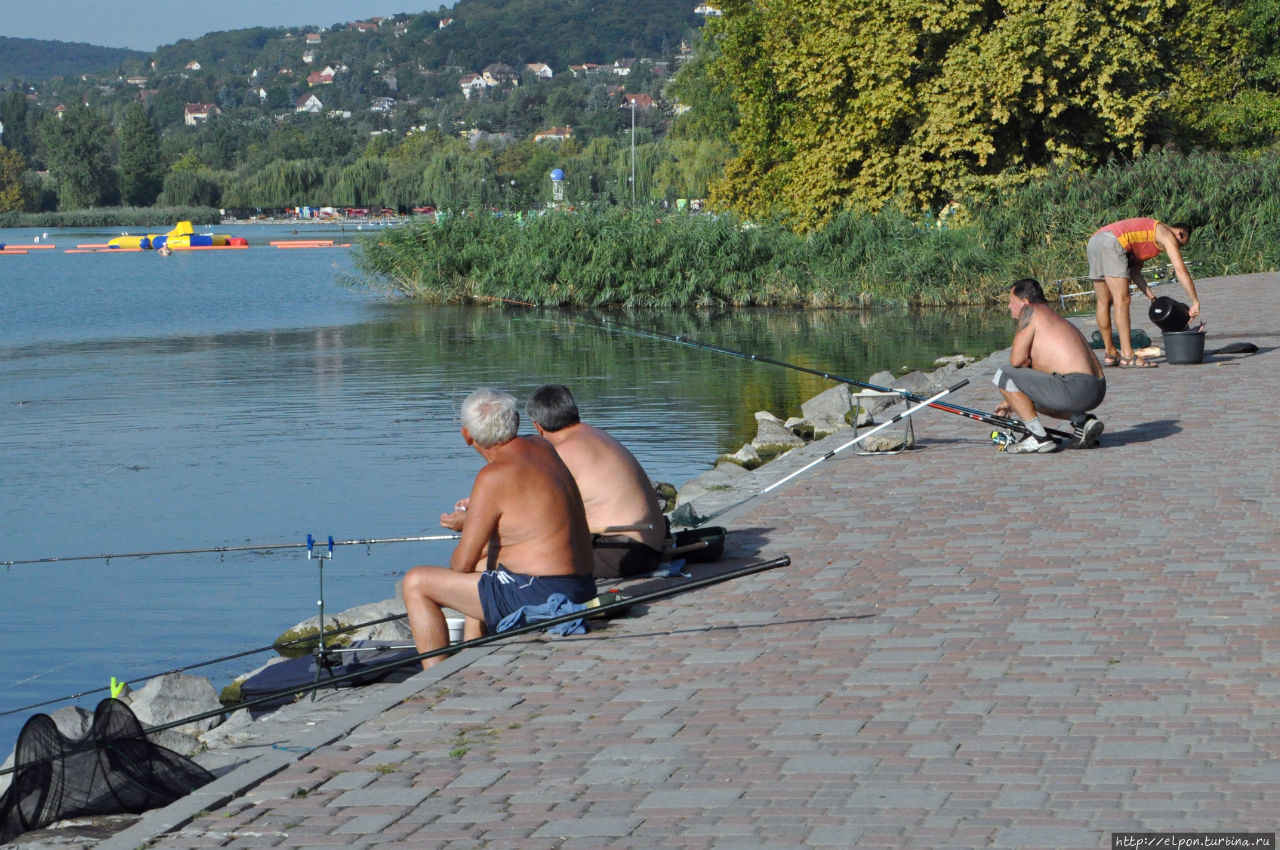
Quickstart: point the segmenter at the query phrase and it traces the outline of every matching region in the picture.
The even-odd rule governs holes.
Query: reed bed
[[[215,224],[221,221],[221,213],[217,208],[178,206],[174,207],[115,207],[38,213],[0,212],[0,227],[7,228],[42,227],[71,228],[160,227],[171,227],[178,221],[190,221],[194,224]]]
[[[998,194],[957,200],[958,212],[942,226],[933,215],[917,216],[892,206],[872,215],[845,210],[820,231],[799,235],[777,224],[745,222],[731,215],[683,215],[648,207],[589,209],[521,218],[487,213],[459,214],[383,232],[360,242],[356,262],[366,284],[431,302],[489,298],[571,307],[726,307],[733,306],[862,307],[981,304],[1002,298],[1012,280],[1032,275],[1047,283],[1086,275],[1085,242],[1099,226],[1120,218],[1151,215],[1170,223],[1187,222],[1197,229],[1185,253],[1198,277],[1274,269],[1280,266],[1280,202],[1272,188],[1280,183],[1280,149],[1253,154],[1194,154],[1157,151],[1129,164],[1111,164],[1090,174],[1063,168]]]

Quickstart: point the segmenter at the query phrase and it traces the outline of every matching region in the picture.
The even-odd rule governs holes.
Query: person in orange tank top
[[[1165,252],[1177,278],[1191,299],[1190,316],[1196,318],[1201,310],[1194,282],[1188,272],[1180,250],[1190,239],[1191,227],[1184,224],[1167,225],[1152,218],[1132,218],[1111,223],[1097,230],[1088,242],[1089,275],[1093,283],[1097,299],[1097,321],[1105,348],[1104,365],[1130,368],[1155,366],[1134,354],[1130,337],[1130,280],[1152,301],[1156,298],[1141,271],[1145,262]],[[1112,340],[1112,312],[1119,341],[1119,352]]]

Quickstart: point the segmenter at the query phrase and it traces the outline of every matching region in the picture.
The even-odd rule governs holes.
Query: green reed
[[[651,207],[590,209],[522,217],[462,213],[383,232],[360,242],[356,264],[366,283],[432,302],[492,298],[559,306],[686,307],[769,306],[808,307],[862,307],[989,303],[1000,298],[1014,279],[1030,276],[1049,282],[1086,275],[1085,244],[1096,228],[1115,219],[1150,215],[1170,223],[1188,222],[1197,229],[1185,253],[1197,277],[1276,269],[1280,262],[1280,202],[1271,189],[1280,182],[1279,149],[1256,154],[1194,154],[1158,151],[1127,164],[1111,164],[1090,173],[1062,168],[993,195],[958,200],[960,211],[944,222],[891,206],[873,215],[845,210],[819,231],[799,235],[773,222],[747,223],[731,215],[685,215]]]
[[[221,221],[222,216],[218,209],[207,207],[180,207],[116,207],[37,213],[22,213],[16,212],[0,213],[0,228],[38,227],[89,228],[128,227],[170,227],[179,221],[190,221],[194,224],[215,224]]]

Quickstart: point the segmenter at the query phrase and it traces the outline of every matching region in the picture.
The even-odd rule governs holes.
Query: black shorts
[[[660,551],[623,535],[594,535],[592,542],[595,558],[594,577],[599,578],[623,578],[641,575],[648,575],[657,570],[662,555]]]

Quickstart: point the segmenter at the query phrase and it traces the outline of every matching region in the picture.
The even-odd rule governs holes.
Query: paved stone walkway
[[[1204,364],[1109,371],[1100,448],[1019,457],[995,452],[983,424],[930,409],[915,419],[919,449],[886,458],[842,452],[786,485],[719,518],[731,531],[729,558],[698,573],[787,554],[793,564],[666,600],[579,638],[522,638],[462,653],[442,667],[381,691],[383,704],[327,721],[329,731],[297,725],[273,748],[221,778],[215,788],[149,816],[101,848],[285,847],[754,848],[766,847],[1103,848],[1117,831],[1276,832],[1280,797],[1280,544],[1277,540],[1274,400],[1280,392],[1275,324],[1280,312],[1280,276],[1269,274],[1201,281],[1210,350],[1238,340],[1261,346],[1254,356],[1210,356]],[[988,380],[1004,353],[962,371],[972,382],[954,402],[990,411],[999,398]],[[1134,322],[1160,340],[1137,301]],[[785,464],[754,474],[776,479]]]

